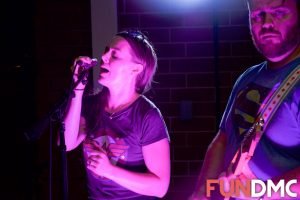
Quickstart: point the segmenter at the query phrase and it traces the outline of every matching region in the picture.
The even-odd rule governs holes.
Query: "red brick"
[[[179,44],[169,43],[167,44],[157,44],[155,45],[157,54],[158,57],[163,58],[169,58],[180,57],[184,57],[185,55],[185,51],[184,44]]]
[[[231,14],[231,24],[234,25],[248,25],[249,20],[248,17],[248,11],[244,10],[240,11],[240,10],[238,11],[232,11]]]
[[[195,73],[191,74],[188,74],[187,77],[187,86],[190,87],[214,87],[215,85],[215,78],[216,78],[214,73]]]
[[[184,132],[177,132],[179,133],[174,133],[170,134],[171,142],[171,146],[174,147],[186,147],[187,145],[187,134]]]
[[[216,106],[215,102],[204,102],[196,103],[198,102],[193,102],[193,115],[196,116],[202,116],[200,117],[208,116],[213,117],[215,114]]]
[[[124,0],[117,0],[117,13],[119,14],[125,12],[125,9]]]
[[[214,88],[190,88],[188,89],[171,89],[171,100],[174,101],[179,101],[186,100],[202,102],[213,101],[215,100],[215,92]]]
[[[143,32],[144,30],[147,34],[151,42],[154,43],[154,48],[155,46],[155,44],[160,42],[164,42],[165,43],[170,41],[170,36],[169,29],[165,28],[159,28],[151,29],[143,28]]]
[[[164,74],[170,72],[170,62],[171,61],[167,60],[158,59],[157,65],[158,65],[157,71],[156,74]]]
[[[218,8],[221,10],[244,10],[246,9],[246,5],[245,1],[235,0],[227,0],[225,1],[218,1]]]
[[[195,132],[204,131],[215,131],[215,118],[211,117],[194,117],[193,119],[186,121],[181,120],[178,118],[171,119],[171,125],[170,129],[176,131],[181,131],[179,132],[186,131],[191,131]]]
[[[191,176],[198,177],[199,174],[203,163],[202,161],[193,161],[189,162],[189,175]]]
[[[181,73],[200,72],[213,72],[214,70],[214,60],[211,58],[192,58],[188,59],[181,59],[171,60],[170,67],[170,71],[172,72]]]
[[[179,15],[175,13],[173,14],[168,14],[160,13],[158,14],[145,14],[141,15],[140,20],[141,27],[145,28],[152,27],[175,27],[182,26],[183,24],[183,18]]]
[[[244,41],[246,42],[242,42],[232,43],[232,55],[235,56],[252,56],[250,55],[256,56],[259,54],[254,46],[252,41]]]
[[[175,147],[174,150],[174,160],[176,161],[180,161],[197,160],[201,160],[199,159],[204,157],[203,156],[199,150],[199,148],[195,147]]]
[[[174,42],[191,42],[208,41],[212,41],[213,39],[212,28],[177,28],[171,30],[171,41]]]
[[[189,173],[189,167],[187,162],[183,162],[175,161],[173,163],[172,161],[171,167],[171,171],[173,176],[176,176],[185,175]]]
[[[208,3],[204,3],[201,1],[195,2],[191,7],[187,4],[181,4],[181,2],[168,1],[154,0],[145,0],[141,1],[131,0],[125,0],[126,12],[131,12],[129,13],[136,12],[144,12],[158,13],[156,12],[164,13],[168,13],[172,12],[181,13],[194,12],[204,10],[210,10],[210,4]]]
[[[228,101],[230,93],[231,93],[232,89],[232,87],[228,87],[224,88],[221,88],[220,93],[220,97],[221,101]]]
[[[181,88],[186,86],[186,78],[184,74],[161,74],[156,76],[155,81],[159,84],[156,84],[156,87],[163,88],[177,88],[177,87]]]
[[[158,102],[170,102],[170,89],[166,89],[156,88],[157,89],[152,89],[151,92],[151,94],[149,94],[151,98],[155,99]]]
[[[218,74],[219,78],[218,78],[220,86],[225,87],[229,86],[230,88],[232,85],[232,74],[229,72],[219,72]]]
[[[217,14],[218,25],[221,26],[229,25],[230,23],[230,12],[228,11],[218,11]]]
[[[187,47],[187,56],[190,57],[214,57],[215,50],[214,48],[214,44],[212,43],[195,43],[191,44],[188,44]],[[231,54],[231,47],[229,43],[219,43],[217,51],[219,52],[219,56],[230,56]]]
[[[260,62],[261,62],[261,58],[257,56],[258,57],[252,56],[244,56],[242,57],[228,57],[220,58],[219,61],[219,70],[222,72],[242,72],[250,66],[251,66]]]
[[[212,24],[212,11],[198,10],[200,11],[194,12],[190,12],[183,15],[184,19],[184,26],[188,26],[186,27],[193,26],[193,27],[200,26],[211,26]]]
[[[219,30],[219,37],[220,41],[239,41],[248,40],[251,38],[248,26],[233,26],[231,27],[221,27]]]
[[[128,28],[131,29],[129,28],[139,27],[139,15],[135,14],[120,14],[118,17],[118,25],[119,29],[124,29]]]
[[[188,146],[192,146],[199,147],[199,152],[200,150],[202,151],[204,150],[204,155],[208,146],[211,142],[215,135],[215,132],[213,131],[211,132],[204,132],[192,133],[188,133],[187,140],[187,142]],[[202,155],[203,153],[203,152],[201,153]]]

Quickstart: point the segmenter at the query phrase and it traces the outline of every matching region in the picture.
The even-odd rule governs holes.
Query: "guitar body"
[[[227,170],[227,174],[233,174],[235,178],[239,178],[242,180],[248,180],[255,179],[256,177],[252,172],[248,165],[248,164],[252,157],[254,153],[254,151],[258,143],[261,136],[261,131],[256,126],[251,128],[247,134],[249,134],[248,135],[242,143],[240,147],[236,152]],[[230,197],[228,198],[225,197],[224,200],[230,200]],[[256,130],[255,132],[253,131]],[[254,132],[249,132],[252,131]]]

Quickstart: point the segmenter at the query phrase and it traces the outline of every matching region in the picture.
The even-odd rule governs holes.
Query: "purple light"
[[[191,7],[198,5],[205,4],[205,2],[207,2],[210,0],[165,0],[161,1],[169,5],[170,6],[180,7],[184,8]]]
[[[176,12],[183,12],[187,11],[189,12],[197,10],[198,12],[199,8],[208,8],[209,6],[212,2],[212,0],[146,0],[142,1],[135,1],[135,4],[143,8],[145,12],[155,12],[157,11],[169,13]]]

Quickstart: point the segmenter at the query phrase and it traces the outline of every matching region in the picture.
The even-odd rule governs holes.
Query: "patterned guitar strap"
[[[254,153],[256,147],[263,133],[274,114],[284,99],[298,81],[300,77],[300,64],[292,71],[288,75],[278,88],[275,86],[265,99],[263,103],[262,103],[258,112],[258,116],[255,121],[251,128],[247,131],[241,143],[240,147],[237,151],[230,164],[228,170],[230,170],[234,175],[238,176],[242,174],[242,173],[249,178],[254,178],[252,172],[248,167],[248,163],[252,157]]]

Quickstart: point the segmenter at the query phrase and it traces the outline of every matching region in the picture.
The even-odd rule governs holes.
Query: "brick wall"
[[[118,0],[118,30],[129,28],[139,28],[147,33],[156,48],[159,60],[158,65],[159,69],[155,79],[158,83],[154,85],[152,92],[147,94],[160,108],[167,123],[171,139],[172,178],[169,191],[165,199],[186,199],[194,187],[196,177],[199,171],[208,145],[215,136],[218,118],[223,111],[233,84],[239,74],[252,64],[259,62],[259,57],[252,44],[249,32],[247,11],[243,1],[235,0],[218,1],[218,5],[214,5],[209,1],[199,1],[193,7],[176,6],[176,1],[148,0],[139,1],[133,0]],[[214,30],[217,30],[219,38],[218,49],[218,65],[216,65],[214,43],[215,39]],[[214,10],[218,19],[219,29],[214,29]]]
[[[177,1],[151,0],[117,0],[118,10],[118,29],[137,28],[147,32],[157,51],[159,68],[152,91],[147,94],[160,108],[165,119],[170,133],[171,141],[172,176],[169,192],[164,199],[186,199],[194,187],[196,177],[199,171],[208,145],[215,136],[218,118],[222,114],[232,86],[238,75],[249,66],[261,60],[251,42],[248,27],[246,6],[239,0],[219,0],[217,7],[208,3],[212,1],[200,1],[192,7],[184,6],[174,6]],[[36,29],[37,57],[37,98],[39,115],[47,111],[64,91],[68,84],[69,72],[67,66],[71,65],[72,60],[79,55],[91,55],[90,9],[89,1],[83,0],[59,0],[51,1],[44,0],[37,3]],[[79,150],[68,154],[69,159],[70,187],[70,199],[85,199],[85,183]],[[48,196],[47,189],[48,166],[47,147],[48,135],[43,135],[39,143],[41,151],[37,155],[38,179],[37,183],[36,196],[44,200]],[[219,38],[218,49],[218,65],[216,65],[214,43],[214,30],[217,30]],[[214,29],[213,22],[214,10],[217,10],[219,28]],[[55,183],[59,183],[59,173],[55,173]],[[57,166],[56,171],[60,170]]]

